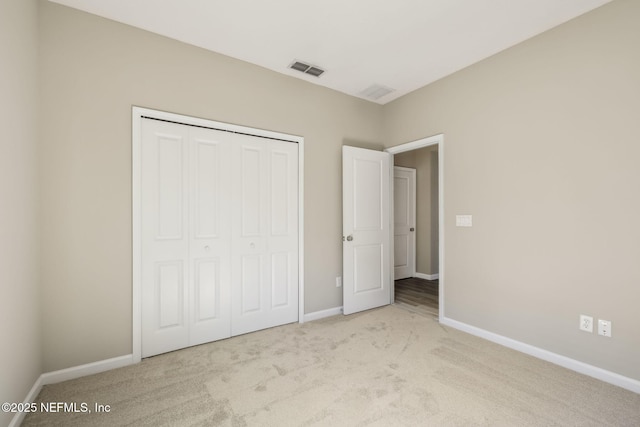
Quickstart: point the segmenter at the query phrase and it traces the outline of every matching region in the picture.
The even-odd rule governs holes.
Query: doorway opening
[[[405,215],[404,205],[411,209],[411,203],[404,200],[411,195],[405,189],[402,178],[397,180],[398,187],[392,186],[392,200],[394,204],[392,225],[398,228],[398,233],[394,231],[393,248],[391,252],[394,256],[393,267],[398,274],[392,290],[392,301],[413,311],[432,316],[444,317],[444,213],[443,192],[444,160],[443,152],[444,136],[441,134],[385,149],[394,156],[393,166],[416,171],[415,202],[415,216],[412,224],[404,224],[411,221],[411,215]],[[404,227],[411,231],[404,234]]]

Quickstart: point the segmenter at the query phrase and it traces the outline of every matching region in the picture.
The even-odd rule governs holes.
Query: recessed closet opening
[[[303,138],[295,136],[134,107],[132,144],[133,150],[133,360],[270,327],[302,320],[304,311],[303,266]]]

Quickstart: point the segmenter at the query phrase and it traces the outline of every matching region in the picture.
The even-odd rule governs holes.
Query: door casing
[[[141,252],[141,201],[140,197],[141,187],[141,149],[142,143],[141,120],[145,117],[188,125],[209,128],[298,143],[298,281],[299,293],[298,304],[298,322],[303,324],[304,318],[304,137],[297,136],[198,118],[135,106],[132,109],[132,250],[133,254],[132,265],[133,274],[132,281],[132,347],[133,363],[141,362],[142,343]]]

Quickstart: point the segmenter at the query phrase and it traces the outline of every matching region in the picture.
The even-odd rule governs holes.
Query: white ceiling
[[[492,55],[604,4],[612,0],[298,0],[50,0],[242,60],[351,95],[368,99],[360,93],[374,84],[396,90],[374,101],[383,104]],[[315,77],[287,68],[294,60],[300,60],[327,70],[321,77]]]

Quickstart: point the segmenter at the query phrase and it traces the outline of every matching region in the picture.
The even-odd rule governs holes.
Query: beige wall
[[[305,142],[305,311],[310,312],[342,306],[342,288],[335,288],[335,277],[341,274],[341,146],[345,143],[382,148],[382,107],[236,60],[58,5],[44,1],[40,3],[43,118],[42,123],[43,144],[42,153],[43,230],[44,362],[48,371],[131,353],[131,244],[131,106],[134,105],[304,136]]]
[[[444,132],[445,274],[445,312],[447,317],[627,376],[640,381],[640,268],[640,225],[637,220],[640,209],[640,53],[640,1],[618,0],[384,106],[386,143],[390,146]],[[577,330],[580,313],[612,321],[612,339]],[[455,228],[455,214],[473,214],[473,228]]]
[[[416,169],[416,272],[430,275],[438,273],[438,184],[437,153],[431,146],[420,149],[394,155],[394,165],[408,167]]]
[[[3,0],[0,4],[0,111],[2,135],[0,142],[0,291],[0,402],[22,402],[41,372],[41,332],[38,275],[37,165],[38,109],[37,48],[37,3],[30,0]],[[14,414],[0,412],[0,425],[7,425]]]

